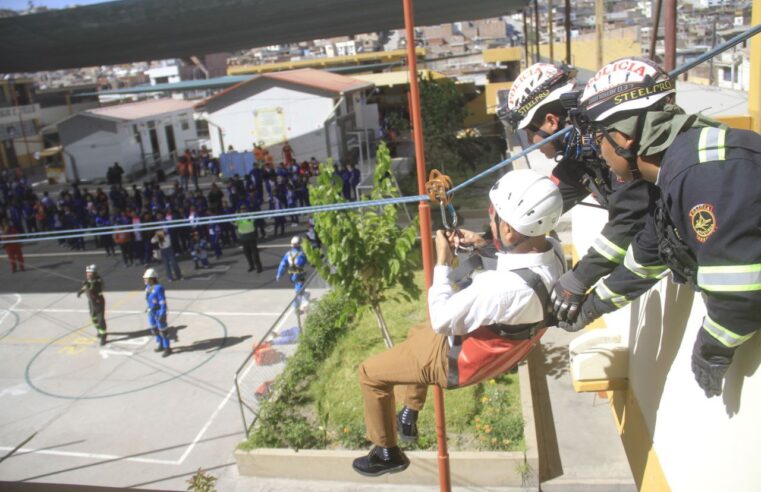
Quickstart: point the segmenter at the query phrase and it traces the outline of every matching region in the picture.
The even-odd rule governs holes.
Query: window
[[[730,81],[732,80],[731,73],[731,69],[729,68],[722,68],[722,76],[724,81]]]
[[[181,119],[181,130],[185,131],[189,130],[190,124],[189,126],[189,122],[187,119],[183,119],[182,121]]]

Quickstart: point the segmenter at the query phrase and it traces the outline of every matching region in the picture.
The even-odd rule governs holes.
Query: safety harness
[[[553,320],[546,312],[543,319],[537,322],[520,324],[497,324],[483,326],[465,335],[453,337],[448,357],[448,373],[447,388],[450,389],[471,385],[503,373],[513,368],[524,359],[539,340]],[[546,306],[549,296],[548,291],[539,275],[527,268],[522,268],[511,271],[520,276],[536,294],[542,306]]]
[[[695,292],[699,291],[697,279],[698,262],[693,253],[681,237],[669,214],[663,199],[659,198],[656,203],[654,214],[655,229],[658,243],[659,256],[670,269],[675,282],[688,284]]]

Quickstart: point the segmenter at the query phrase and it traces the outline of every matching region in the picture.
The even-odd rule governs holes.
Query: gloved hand
[[[276,275],[276,276],[275,280],[278,281],[279,281],[281,277],[280,275]]]
[[[726,347],[702,328],[699,331],[693,350],[692,359],[692,369],[698,384],[704,391],[707,398],[721,395],[722,391],[722,382],[725,374],[732,361],[735,348]]]
[[[550,297],[550,310],[555,316],[558,321],[573,323],[578,315],[581,304],[584,300],[588,287],[580,281],[573,270],[571,270],[562,275],[555,284]]]
[[[578,316],[573,322],[565,321],[559,321],[557,326],[569,332],[575,332],[580,330],[598,318],[603,314],[615,310],[615,307],[599,299],[596,293],[592,291],[586,298],[581,305]]]
[[[76,298],[80,298],[82,294],[82,291],[78,291],[76,295],[78,297]]]

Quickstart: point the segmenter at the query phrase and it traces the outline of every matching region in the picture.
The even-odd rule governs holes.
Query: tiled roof
[[[194,101],[181,100],[168,98],[162,99],[154,99],[93,109],[84,112],[89,113],[99,116],[122,120],[136,120],[168,113],[185,110],[192,110],[195,103]]]

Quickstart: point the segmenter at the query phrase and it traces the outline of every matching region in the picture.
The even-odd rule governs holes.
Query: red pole
[[[665,0],[663,7],[665,16],[664,18],[665,26],[665,38],[664,36],[665,51],[663,67],[666,71],[672,71],[676,66],[676,48],[677,26],[677,17],[676,0]]]
[[[422,195],[426,194],[425,186],[426,176],[426,170],[423,140],[423,132],[417,71],[412,0],[403,0],[407,50],[407,57],[409,74],[411,111],[415,149],[418,189],[418,193]],[[434,386],[434,404],[436,420],[436,430],[438,446],[438,463],[440,490],[444,492],[451,492],[449,465],[449,458],[447,448],[443,390],[438,386]],[[420,200],[419,209],[421,240],[426,287],[431,287],[433,274],[433,256],[431,236],[431,220],[429,202]]]

